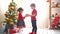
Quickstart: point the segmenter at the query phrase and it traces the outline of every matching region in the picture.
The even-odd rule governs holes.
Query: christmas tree
[[[7,23],[6,26],[9,30],[9,26],[14,25],[17,23],[17,13],[16,8],[16,4],[17,3],[13,2],[13,0],[12,1],[8,7],[8,13],[7,11],[5,15],[6,17],[5,22]]]

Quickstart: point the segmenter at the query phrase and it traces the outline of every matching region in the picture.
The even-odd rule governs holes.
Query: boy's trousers
[[[33,26],[32,32],[35,32],[36,34],[37,30],[36,20],[32,20],[31,22],[32,24],[32,28]]]

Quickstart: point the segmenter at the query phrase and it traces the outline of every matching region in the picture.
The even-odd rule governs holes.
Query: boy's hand
[[[26,14],[26,17],[31,16],[28,14]]]

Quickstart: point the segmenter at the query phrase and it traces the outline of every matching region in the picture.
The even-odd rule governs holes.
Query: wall
[[[49,15],[49,3],[46,2],[46,0],[14,0],[15,3],[16,1],[17,7],[17,8],[22,7],[24,9],[23,16],[26,14],[31,14],[31,10],[32,11],[30,7],[31,2],[32,3],[35,3],[36,4],[37,16],[37,24],[38,28],[44,28],[48,27],[48,23]],[[1,20],[0,21],[0,22],[3,21],[4,17],[5,19],[4,15],[7,10],[8,10],[8,6],[11,1],[12,0],[0,0],[0,11],[1,9],[0,13],[2,12],[1,16],[0,14],[1,17],[0,19],[3,19]],[[28,17],[25,19],[25,23],[27,27],[31,27],[31,24],[30,17]]]

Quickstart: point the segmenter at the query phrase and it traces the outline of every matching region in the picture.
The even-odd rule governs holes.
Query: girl
[[[18,16],[18,20],[17,27],[20,28],[24,28],[25,26],[24,20],[26,16],[23,17],[22,15],[23,9],[21,8],[20,7],[17,11],[19,12]]]

